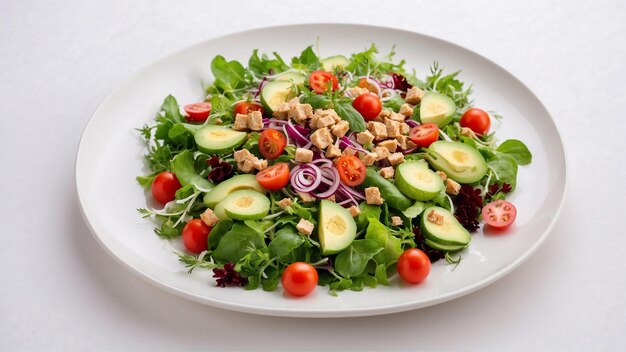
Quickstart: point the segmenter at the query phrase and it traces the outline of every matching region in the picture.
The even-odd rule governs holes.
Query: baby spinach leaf
[[[225,234],[232,228],[233,224],[232,220],[220,220],[211,230],[208,237],[208,248],[213,249],[217,247],[220,241]]]
[[[382,210],[380,207],[373,205],[369,205],[364,201],[359,204],[360,212],[356,220],[357,226],[358,231],[360,231],[368,226],[369,222],[369,218],[380,219],[381,214]]]
[[[272,291],[276,290],[281,275],[279,270],[273,267],[269,267],[264,271],[267,277],[262,277],[261,280],[262,287],[264,291]]]
[[[308,46],[301,54],[299,57],[294,57],[292,60],[292,66],[296,67],[297,66],[301,66],[301,68],[309,70],[314,70],[319,67],[320,64],[319,59],[312,49],[312,46]]]
[[[307,103],[311,105],[313,109],[325,109],[329,108],[332,104],[332,101],[327,96],[314,93],[311,94],[307,95],[306,95],[302,98],[302,102],[303,104],[307,104]]]
[[[494,172],[495,180],[501,183],[506,183],[510,184],[513,191],[516,186],[516,178],[517,174],[518,166],[514,158],[507,154],[501,153],[497,153],[492,159],[487,162],[488,167]]]
[[[343,251],[339,253],[336,257],[334,265],[336,271],[344,277],[355,277],[361,275],[364,271],[368,262],[374,258],[374,256],[385,249],[376,241],[370,239],[354,240],[351,245]]]
[[[169,120],[173,122],[183,122],[184,120],[180,113],[179,106],[176,100],[172,95],[168,95],[162,104],[161,109],[164,117]]]
[[[385,264],[388,266],[396,262],[402,253],[402,244],[400,239],[392,235],[390,229],[385,226],[377,219],[370,218],[365,237],[365,239],[376,241],[380,247],[384,248],[384,250],[377,254],[375,259],[378,264]]]
[[[254,230],[242,223],[236,223],[232,226],[231,230],[224,234],[212,255],[219,263],[224,263],[229,261],[233,263],[237,262],[249,253],[258,249],[266,247],[264,240],[263,235]]]
[[[305,241],[302,235],[298,234],[296,230],[293,226],[287,226],[278,231],[277,231],[274,238],[270,243],[268,247],[269,252],[272,257],[277,257],[282,259],[291,256],[296,249],[302,245]]]
[[[190,150],[185,150],[173,158],[171,162],[171,169],[183,186],[191,184],[198,189],[205,191],[207,191],[213,188],[213,184],[206,179],[202,177],[195,171],[193,155]]]
[[[406,103],[407,102],[398,95],[395,95],[390,99],[383,104],[383,106],[392,110],[397,113],[400,109],[402,105]]]
[[[518,165],[527,165],[531,163],[532,159],[532,155],[524,143],[518,140],[513,139],[509,139],[500,144],[496,150],[498,152],[506,154],[514,158]]]
[[[334,108],[337,113],[341,118],[349,123],[349,127],[351,131],[356,132],[363,132],[366,127],[365,122],[362,116],[350,103],[338,101],[334,103]]]
[[[222,87],[224,88],[231,87],[236,89],[244,86],[246,82],[246,70],[238,61],[234,60],[229,62],[221,54],[214,57],[211,63],[211,70],[216,80],[216,86],[218,81],[223,82]]]
[[[267,55],[263,54],[259,57],[258,49],[254,49],[252,54],[248,62],[248,69],[258,76],[261,77],[269,74],[271,69],[273,75],[284,71],[289,68],[283,60],[274,52],[275,59],[269,59]]]
[[[258,220],[245,220],[244,223],[249,227],[261,234],[264,234],[266,230],[267,229],[274,224],[273,223],[273,222],[269,220],[264,221]]]
[[[377,283],[382,285],[389,286],[389,282],[387,273],[387,269],[385,264],[380,264],[376,266],[375,273],[375,277],[377,281]]]

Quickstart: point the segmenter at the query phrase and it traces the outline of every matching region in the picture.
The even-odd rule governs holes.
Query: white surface
[[[254,5],[250,2],[133,2],[4,2],[0,6],[0,98],[5,112],[0,121],[0,214],[3,244],[0,250],[0,348],[8,350],[201,349],[347,349],[596,350],[626,350],[626,265],[623,258],[626,247],[624,188],[619,185],[624,175],[624,92],[626,49],[624,42],[626,2],[523,2],[518,5],[490,2],[419,2],[409,10],[401,2],[322,2],[288,6]],[[568,151],[571,183],[562,218],[547,241],[531,259],[500,281],[469,296],[437,306],[411,312],[371,318],[320,320],[262,317],[219,310],[181,299],[148,285],[115,263],[93,240],[81,218],[74,197],[73,175],[74,155],[82,128],[99,103],[122,81],[138,69],[167,54],[210,37],[259,26],[313,21],[344,21],[391,25],[451,40],[491,58],[525,82],[544,101],[561,130]]]
[[[549,114],[531,92],[512,76],[482,57],[444,41],[409,32],[362,25],[334,25],[326,24],[271,27],[205,41],[161,60],[143,70],[123,84],[104,101],[90,121],[82,137],[76,161],[76,183],[82,211],[101,244],[123,264],[165,289],[205,304],[246,312],[295,317],[341,317],[384,314],[428,306],[467,294],[487,285],[513,270],[540,246],[555,220],[550,214],[556,214],[563,203],[566,184],[565,155],[557,130]],[[507,118],[505,124],[493,124],[500,139],[522,138],[533,153],[533,163],[527,167],[520,167],[517,190],[510,198],[519,211],[515,226],[505,234],[498,235],[480,230],[473,235],[471,246],[461,253],[464,262],[455,269],[442,260],[434,265],[425,284],[407,287],[397,277],[392,279],[392,285],[362,292],[343,292],[337,297],[330,296],[324,288],[302,299],[284,298],[282,290],[272,292],[225,289],[208,284],[207,273],[199,269],[191,278],[168,246],[180,247],[180,239],[167,243],[153,234],[154,223],[141,219],[133,209],[146,206],[146,196],[135,180],[136,175],[145,169],[141,136],[134,129],[147,123],[154,124],[154,114],[165,95],[172,94],[183,104],[197,100],[203,94],[198,82],[210,82],[210,59],[219,52],[231,59],[247,59],[254,47],[265,53],[280,47],[281,56],[290,57],[298,55],[306,44],[315,42],[318,37],[320,51],[330,55],[355,53],[375,42],[386,53],[395,43],[398,57],[403,58],[417,69],[420,76],[425,75],[434,57],[452,72],[463,68],[460,78],[474,84],[473,98],[485,109],[495,110]],[[266,38],[261,43],[253,37]]]

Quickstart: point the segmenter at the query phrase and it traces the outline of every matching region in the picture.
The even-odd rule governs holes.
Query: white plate
[[[508,72],[482,56],[443,40],[401,30],[359,25],[315,24],[266,28],[234,34],[206,41],[171,55],[149,66],[121,85],[99,107],[87,125],[79,146],[76,163],[76,180],[79,202],[85,219],[100,245],[124,266],[155,285],[181,296],[216,307],[266,315],[308,317],[335,317],[377,315],[419,308],[454,299],[483,287],[506,275],[531,255],[545,239],[557,216],[564,198],[567,180],[564,150],[557,128],[548,112],[532,92]],[[199,270],[190,276],[167,247],[153,232],[153,224],[139,215],[135,209],[146,206],[146,197],[134,178],[145,171],[143,142],[134,128],[152,121],[164,97],[172,93],[181,104],[200,100],[203,95],[201,82],[211,82],[210,61],[217,53],[245,63],[254,48],[264,52],[278,51],[285,59],[297,54],[306,46],[315,43],[318,38],[322,55],[349,54],[367,47],[373,42],[386,54],[395,43],[398,59],[407,59],[407,67],[416,68],[419,77],[425,76],[434,59],[450,72],[462,69],[461,79],[475,85],[473,97],[479,107],[500,112],[505,118],[497,133],[499,139],[514,138],[523,140],[533,153],[533,164],[519,169],[518,189],[510,198],[518,207],[516,225],[504,235],[483,234],[481,230],[473,236],[472,245],[463,253],[464,261],[454,270],[442,260],[434,264],[426,283],[414,286],[405,285],[395,276],[391,286],[356,292],[342,292],[336,298],[320,287],[303,299],[295,299],[285,296],[280,289],[274,292],[251,291],[235,288],[217,288],[209,278],[211,273]]]

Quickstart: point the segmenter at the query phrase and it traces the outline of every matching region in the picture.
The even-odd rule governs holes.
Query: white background
[[[296,350],[626,350],[626,263],[625,158],[626,1],[438,2],[378,1],[316,1],[275,3],[244,1],[2,1],[0,8],[0,188],[0,350]],[[342,22],[384,25],[420,32],[458,43],[495,61],[526,83],[549,108],[561,132],[568,152],[570,186],[563,212],[550,237],[534,256],[508,276],[471,295],[430,308],[379,317],[344,319],[304,319],[263,317],[215,309],[173,296],[131,275],[98,247],[81,217],[75,200],[74,159],[81,131],[100,102],[126,77],[158,58],[205,39],[250,28],[304,22]]]

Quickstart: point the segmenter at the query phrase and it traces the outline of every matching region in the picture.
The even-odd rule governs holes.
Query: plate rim
[[[74,180],[77,201],[81,215],[90,232],[100,247],[110,256],[134,275],[153,285],[175,295],[212,307],[247,313],[270,316],[314,318],[357,317],[390,314],[418,309],[439,304],[470,294],[495,282],[512,272],[533,255],[549,236],[560,217],[568,193],[570,178],[568,171],[569,159],[562,135],[551,113],[535,93],[525,83],[499,64],[477,52],[453,42],[431,35],[400,28],[356,23],[326,22],[309,22],[257,27],[210,37],[191,45],[177,49],[136,70],[126,78],[120,82],[106,96],[91,115],[82,131],[75,157]],[[123,258],[112,250],[96,232],[84,208],[79,177],[79,159],[81,158],[85,136],[93,124],[94,118],[107,103],[116,92],[145,72],[179,54],[212,41],[254,32],[261,30],[282,29],[293,27],[306,27],[309,26],[337,26],[349,28],[376,29],[401,32],[405,34],[425,37],[473,54],[501,70],[528,92],[531,96],[548,115],[554,127],[563,157],[563,171],[564,175],[562,196],[553,217],[536,242],[507,266],[472,284],[447,293],[428,301],[415,301],[374,307],[356,308],[348,308],[344,310],[307,309],[275,307],[269,308],[231,302],[199,295],[174,286],[151,276]]]

